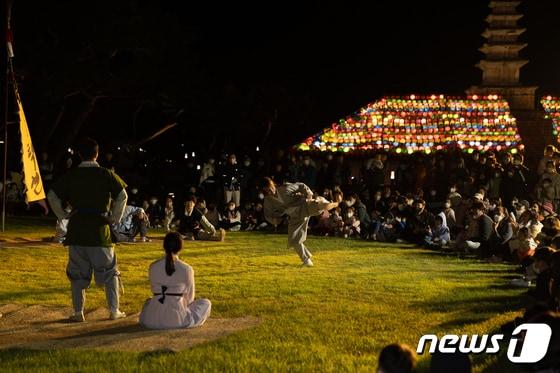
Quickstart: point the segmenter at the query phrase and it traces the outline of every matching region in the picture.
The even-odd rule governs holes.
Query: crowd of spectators
[[[557,214],[560,209],[560,155],[554,146],[547,146],[539,163],[531,167],[526,166],[522,154],[486,152],[482,153],[446,152],[415,156],[380,153],[370,156],[353,157],[342,154],[297,154],[280,151],[274,154],[255,154],[238,157],[234,154],[220,154],[197,164],[194,153],[182,160],[163,159],[159,165],[145,163],[139,166],[121,160],[108,152],[100,157],[99,164],[120,173],[128,184],[129,205],[124,219],[114,230],[120,240],[134,240],[136,235],[146,242],[149,228],[177,230],[188,239],[224,239],[225,231],[280,231],[286,228],[287,220],[275,226],[265,220],[263,210],[263,196],[256,187],[263,176],[269,176],[278,184],[289,182],[301,182],[328,200],[341,202],[339,207],[310,219],[311,232],[318,235],[387,242],[409,243],[422,245],[429,249],[452,251],[474,255],[491,262],[509,261],[518,264],[523,277],[513,281],[514,285],[526,287],[535,282],[535,306],[544,311],[558,311],[560,276],[560,220]],[[12,172],[7,188],[8,213],[13,213],[23,206],[23,187],[20,173]],[[60,174],[77,163],[69,156],[62,164],[62,170],[54,166],[47,153],[40,156],[40,166],[46,188]]]
[[[275,227],[264,219],[262,194],[257,188],[258,180],[269,175],[278,185],[287,182],[302,182],[319,195],[329,200],[342,202],[338,208],[324,212],[310,221],[311,232],[318,235],[388,242],[408,242],[434,249],[451,250],[474,254],[490,261],[510,261],[520,264],[525,272],[525,278],[517,281],[522,287],[538,280],[540,274],[535,271],[535,258],[541,258],[544,249],[551,252],[544,260],[557,279],[559,270],[560,220],[556,213],[560,208],[560,155],[554,146],[547,146],[540,162],[532,167],[526,167],[522,154],[486,152],[482,153],[446,152],[415,156],[380,153],[371,156],[353,157],[342,154],[297,154],[280,151],[274,154],[255,153],[238,157],[233,153],[207,157],[203,163],[194,153],[185,153],[185,159],[162,159],[160,164],[149,165],[149,161],[136,157],[136,164],[120,154],[102,153],[99,163],[123,176],[128,185],[130,212],[120,230],[140,235],[146,241],[146,228],[157,227],[187,231],[201,229],[211,237],[224,239],[222,230],[285,230],[286,221]],[[40,166],[46,187],[61,173],[77,164],[71,154],[55,168],[47,153],[41,153]],[[7,187],[9,214],[22,202],[22,183],[20,174],[13,172]],[[196,211],[194,218],[188,204]]]

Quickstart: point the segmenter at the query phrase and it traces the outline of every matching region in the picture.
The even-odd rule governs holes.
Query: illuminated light
[[[478,96],[477,95],[473,95],[472,98],[473,100],[477,100],[478,98]]]
[[[184,155],[184,159],[188,159],[188,153],[185,153]]]
[[[195,152],[191,152],[193,153],[191,154],[194,159],[195,156]]]
[[[307,139],[304,143],[312,150],[321,150],[317,144],[327,141],[332,151],[344,151],[385,149],[402,152],[421,152],[451,149],[457,147],[468,150],[469,146],[487,150],[500,148],[507,149],[512,146],[519,146],[520,139],[515,123],[515,118],[510,117],[509,106],[505,100],[492,95],[483,98],[479,96],[477,101],[472,99],[440,96],[433,95],[429,96],[410,95],[406,97],[386,97],[369,105],[324,131]],[[463,141],[470,145],[465,147]],[[489,99],[497,99],[490,103]]]
[[[201,169],[201,166],[199,165],[197,165],[196,169],[199,170]]]

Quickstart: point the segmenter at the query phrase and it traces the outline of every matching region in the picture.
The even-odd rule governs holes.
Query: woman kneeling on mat
[[[153,297],[147,300],[140,315],[140,322],[143,326],[153,329],[163,329],[188,328],[200,326],[208,319],[211,309],[211,302],[207,299],[194,300],[195,294],[194,272],[192,267],[179,259],[178,254],[182,248],[183,242],[180,234],[176,232],[166,234],[163,244],[166,256],[150,265],[149,276]]]

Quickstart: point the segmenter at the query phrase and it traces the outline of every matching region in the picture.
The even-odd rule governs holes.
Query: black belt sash
[[[154,297],[155,296],[161,295],[162,297],[157,300],[162,304],[164,304],[166,295],[167,296],[175,296],[182,297],[183,295],[183,293],[166,293],[166,290],[169,288],[166,286],[161,286],[161,293],[153,293]]]

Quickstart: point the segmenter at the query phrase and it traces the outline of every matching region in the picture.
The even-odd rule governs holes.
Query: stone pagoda
[[[521,1],[491,0],[489,5],[492,10],[486,19],[488,26],[482,35],[487,41],[479,50],[485,54],[485,59],[481,60],[476,66],[482,70],[482,84],[468,88],[467,94],[487,95],[496,94],[505,97],[513,110],[535,110],[535,93],[537,86],[523,86],[520,82],[520,69],[530,61],[520,58],[519,52],[528,45],[518,41],[519,36],[525,32],[525,28],[519,27],[517,22],[524,16],[516,11]]]

